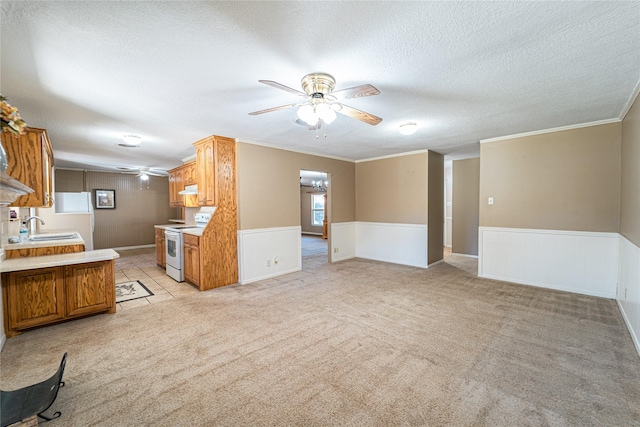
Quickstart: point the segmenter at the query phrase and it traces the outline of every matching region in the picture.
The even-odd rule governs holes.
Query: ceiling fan
[[[164,171],[158,170],[160,172],[152,172],[151,169],[153,168],[145,167],[134,168],[130,167],[120,167],[116,168],[126,173],[133,173],[138,172],[136,177],[140,177],[141,180],[145,181],[149,179],[149,176],[155,176],[162,177],[167,175]]]
[[[376,125],[381,122],[381,118],[338,102],[342,100],[377,95],[381,92],[373,86],[368,84],[345,89],[334,91],[335,80],[331,75],[324,73],[314,73],[304,76],[301,81],[303,92],[270,80],[259,80],[259,82],[307,99],[304,102],[289,104],[249,113],[249,115],[257,115],[289,108],[298,107],[298,115],[300,119],[295,122],[299,124],[308,125],[310,130],[319,129],[323,123],[328,124],[333,121],[338,113],[348,116],[372,125]]]

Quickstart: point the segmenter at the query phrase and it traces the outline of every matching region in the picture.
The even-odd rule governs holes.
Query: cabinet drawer
[[[188,245],[197,247],[199,244],[199,237],[197,236],[187,234],[183,234],[183,237],[184,245]]]

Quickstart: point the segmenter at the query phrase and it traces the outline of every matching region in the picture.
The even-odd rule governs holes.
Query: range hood
[[[183,195],[193,195],[197,194],[197,184],[193,184],[195,185],[190,185],[184,187],[186,188],[178,193],[178,194]]]

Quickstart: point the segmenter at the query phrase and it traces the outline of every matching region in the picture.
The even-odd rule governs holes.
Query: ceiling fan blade
[[[307,94],[289,87],[281,84],[274,81],[266,80],[259,80],[259,82],[273,87],[279,89],[283,90],[296,95],[305,97],[309,96]]]
[[[342,99],[349,99],[362,97],[376,95],[380,94],[379,90],[373,86],[369,84],[363,85],[331,92],[330,96],[334,96],[337,100]]]
[[[282,110],[283,109],[295,107],[301,104],[288,104],[286,105],[280,106],[253,112],[247,114],[252,115],[257,115],[274,111]]]
[[[354,108],[348,106],[343,104],[336,103],[331,106],[336,112],[356,119],[375,126],[383,120],[376,116]]]

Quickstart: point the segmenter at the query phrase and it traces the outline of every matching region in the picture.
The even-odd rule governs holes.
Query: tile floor
[[[121,258],[115,259],[116,283],[119,283],[138,280],[148,288],[154,295],[117,304],[117,310],[124,310],[145,305],[169,300],[191,294],[201,292],[196,287],[186,282],[179,283],[166,275],[165,269],[156,265],[155,254],[155,248],[143,248],[127,250],[117,250]],[[303,270],[315,268],[328,262],[327,241],[318,236],[303,235],[302,240],[302,266]]]

